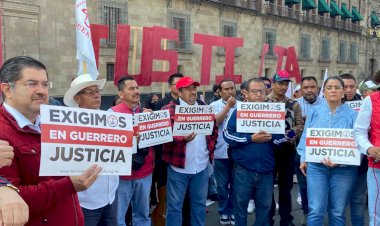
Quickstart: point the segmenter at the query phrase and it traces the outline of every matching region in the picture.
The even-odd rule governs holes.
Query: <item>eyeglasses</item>
[[[265,90],[264,89],[262,90],[249,90],[249,92],[255,95],[260,94],[265,94]]]
[[[338,86],[328,86],[323,89],[330,91],[333,90],[339,90],[343,88],[344,87]]]
[[[31,89],[35,89],[40,85],[41,85],[43,89],[51,89],[52,87],[52,82],[48,81],[41,81],[43,82],[32,80],[30,80],[25,83],[14,82],[10,82],[7,84],[11,85],[16,84],[20,84],[24,85],[29,88]]]
[[[94,90],[83,90],[77,93],[80,94],[84,94],[90,96],[94,96],[96,94],[100,94],[102,90],[101,89],[98,89]]]

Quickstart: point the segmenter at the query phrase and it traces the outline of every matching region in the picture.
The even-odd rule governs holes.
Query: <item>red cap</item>
[[[177,81],[176,86],[177,89],[187,87],[193,84],[196,86],[200,86],[200,83],[194,81],[191,77],[187,76],[182,77],[181,79]]]

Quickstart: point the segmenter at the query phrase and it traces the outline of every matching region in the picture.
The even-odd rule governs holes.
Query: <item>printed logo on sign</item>
[[[107,119],[107,124],[112,127],[116,127],[118,125],[118,121],[116,116],[111,115],[111,117],[110,115]]]

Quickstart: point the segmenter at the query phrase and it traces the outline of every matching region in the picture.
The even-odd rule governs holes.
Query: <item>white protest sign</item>
[[[237,102],[237,132],[248,133],[255,133],[261,131],[265,131],[272,134],[285,134],[285,127],[286,129],[285,120],[285,104],[283,103],[252,102]]]
[[[356,144],[354,140],[353,131],[352,129],[333,129],[311,128],[307,128],[306,135],[306,162],[315,162],[319,163],[325,158],[329,157],[333,163],[339,164],[352,165],[360,165],[361,157],[360,153],[357,149]]]
[[[132,140],[133,132],[131,115],[105,111],[45,105],[41,105],[41,153],[40,176],[59,176],[78,175],[82,173],[93,164],[97,164],[103,168],[101,175],[131,175]]]
[[[214,109],[212,106],[204,105],[184,106],[176,105],[175,112],[175,116],[173,130],[173,136],[185,136],[191,134],[193,131],[196,134],[211,135],[213,130],[215,114],[214,116]]]
[[[171,124],[169,110],[159,110],[161,111],[148,112],[136,114],[134,115],[137,123],[138,130],[137,130],[140,136],[139,144],[139,148],[143,148],[165,143],[173,141]]]
[[[361,111],[360,110],[360,108],[362,104],[362,100],[357,100],[359,101],[348,101],[345,103],[351,107],[351,108],[357,112]]]

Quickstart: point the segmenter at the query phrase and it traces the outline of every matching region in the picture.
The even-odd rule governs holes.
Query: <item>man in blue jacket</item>
[[[236,128],[237,120],[237,110],[235,109],[228,120],[223,136],[232,149],[232,157],[236,163],[233,169],[233,181],[235,194],[240,194],[233,197],[234,208],[235,224],[239,226],[247,226],[247,208],[250,197],[254,196],[256,205],[256,220],[255,225],[265,226],[269,226],[269,214],[271,207],[273,188],[273,172],[275,163],[273,149],[274,143],[279,144],[287,139],[282,135],[272,135],[264,131],[252,134],[237,132]],[[265,84],[261,79],[253,78],[248,81],[246,88],[246,92],[247,102],[265,102]]]

